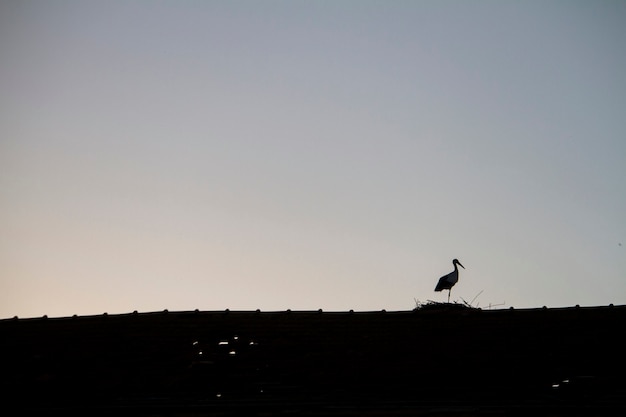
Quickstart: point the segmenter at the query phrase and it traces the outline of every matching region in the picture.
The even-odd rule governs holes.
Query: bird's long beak
[[[462,267],[464,270],[465,268],[461,263],[457,261],[458,265]]]

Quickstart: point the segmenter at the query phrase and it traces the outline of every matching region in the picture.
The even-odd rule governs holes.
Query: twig
[[[474,304],[472,303],[477,299],[475,298],[479,298],[477,297],[481,295],[484,290],[481,290],[472,300],[470,304]]]

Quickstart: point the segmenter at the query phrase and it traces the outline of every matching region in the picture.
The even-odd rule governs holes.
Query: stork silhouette
[[[449,302],[451,289],[458,281],[458,270],[457,265],[458,265],[465,269],[463,265],[455,258],[452,262],[455,270],[448,274],[441,277],[436,285],[435,290],[437,292],[447,289],[448,291],[448,304]]]

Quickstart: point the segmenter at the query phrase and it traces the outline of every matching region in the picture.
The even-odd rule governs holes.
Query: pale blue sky
[[[447,293],[433,293],[438,278],[452,270],[451,259],[458,258],[466,267],[451,295],[485,307],[490,303],[518,307],[626,304],[626,1],[386,1],[2,1],[0,12],[0,317],[113,313],[163,310],[263,309],[410,310],[415,299],[445,301]]]

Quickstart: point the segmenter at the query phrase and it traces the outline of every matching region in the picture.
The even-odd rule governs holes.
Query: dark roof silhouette
[[[97,414],[144,416],[241,415],[430,415],[445,412],[454,415],[531,415],[548,411],[550,416],[571,415],[572,411],[588,410],[589,415],[617,415],[626,411],[626,368],[620,332],[626,322],[626,306],[483,310],[472,308],[425,309],[412,311],[344,312],[302,311],[264,312],[259,311],[163,312],[0,320],[0,355],[2,407],[28,414],[90,415]]]

